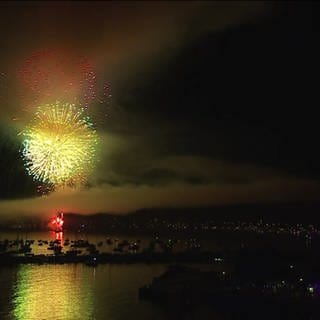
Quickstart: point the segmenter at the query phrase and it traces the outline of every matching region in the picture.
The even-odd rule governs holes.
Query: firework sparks
[[[23,144],[22,155],[24,159],[28,173],[36,180],[46,184],[51,184],[56,187],[66,185],[76,185],[80,183],[84,183],[94,164],[97,142],[98,141],[97,134],[89,118],[84,114],[84,110],[78,107],[74,104],[56,102],[55,104],[49,104],[39,107],[34,120],[22,133],[23,139]]]
[[[69,101],[80,103],[86,108],[96,99],[96,75],[93,67],[87,58],[83,57],[61,50],[46,49],[34,52],[25,61],[18,72],[21,83],[25,90],[21,93],[23,101],[29,105],[35,103],[52,102],[53,97],[57,97]]]

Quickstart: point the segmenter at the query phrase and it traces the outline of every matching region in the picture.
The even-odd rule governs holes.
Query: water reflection
[[[9,320],[104,320],[108,319],[117,320],[123,320],[131,318],[134,313],[134,319],[145,320],[149,319],[158,320],[168,319],[164,313],[163,309],[149,302],[139,301],[138,296],[138,288],[152,281],[153,277],[158,276],[164,272],[166,268],[164,265],[145,265],[141,264],[127,265],[99,265],[96,269],[82,264],[65,264],[63,265],[21,265],[13,269],[4,269],[0,281],[1,290],[0,299],[0,319]]]
[[[18,272],[13,303],[13,319],[22,320],[28,320],[53,319],[57,320],[62,319],[76,320],[81,319],[95,319],[93,303],[93,292],[92,287],[94,283],[94,272],[77,272],[77,266],[75,266],[51,265],[46,266],[43,268],[26,265],[20,267]]]
[[[52,231],[51,234],[53,240],[57,240],[61,241],[61,245],[63,245],[63,234],[62,230],[61,232],[56,232]]]
[[[8,268],[0,268],[0,320],[125,320],[129,319],[150,320],[180,319],[181,311],[166,307],[144,300],[138,300],[138,288],[151,282],[153,278],[162,274],[166,269],[166,265],[147,265],[143,264],[121,265],[100,265],[96,268],[89,267],[81,264],[65,264],[63,265],[24,265]],[[215,320],[220,319],[212,308],[200,305],[195,307],[193,311],[194,319],[206,319]]]

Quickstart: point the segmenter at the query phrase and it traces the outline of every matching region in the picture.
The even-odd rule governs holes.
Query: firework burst
[[[49,104],[39,107],[34,119],[28,127],[21,133],[23,137],[23,144],[22,153],[28,173],[36,180],[49,185],[56,187],[67,185],[77,185],[85,182],[94,165],[97,145],[98,141],[97,134],[91,121],[82,108],[78,108],[75,104],[57,102],[54,104]]]

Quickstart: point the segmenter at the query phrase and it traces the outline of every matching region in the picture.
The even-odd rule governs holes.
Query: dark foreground
[[[155,277],[151,284],[141,287],[139,291],[139,299],[152,301],[170,310],[171,319],[196,319],[195,314],[195,310],[201,306],[206,306],[214,310],[221,316],[221,319],[269,319],[318,319],[318,306],[320,301],[319,292],[319,288],[310,284],[306,286],[304,282],[299,280],[298,281],[278,280],[257,282],[245,281],[233,275],[221,274],[212,271],[206,272],[190,268],[178,266],[172,266],[165,273],[158,277]]]

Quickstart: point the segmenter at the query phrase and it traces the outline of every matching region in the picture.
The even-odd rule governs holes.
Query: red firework
[[[51,219],[51,226],[54,230],[56,232],[61,232],[63,231],[64,219],[63,214],[62,212],[55,216]]]
[[[23,99],[28,105],[32,104],[47,103],[58,100],[72,102],[77,102],[82,104],[86,109],[96,98],[96,77],[93,66],[86,57],[81,56],[62,50],[50,49],[33,52],[29,58],[25,60],[18,72],[19,79],[22,85]]]

